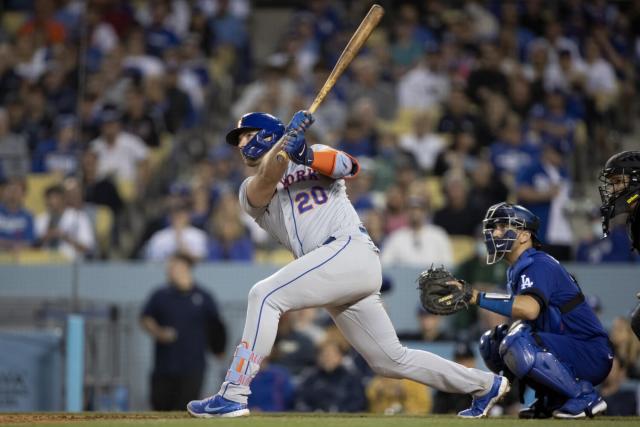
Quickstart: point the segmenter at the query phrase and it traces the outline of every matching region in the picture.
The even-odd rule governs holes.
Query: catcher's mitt
[[[432,267],[420,274],[417,280],[420,293],[420,300],[424,309],[433,314],[442,315],[449,315],[469,306],[469,303],[472,297],[472,289],[470,285],[462,280],[457,279],[448,271],[443,266],[436,268]],[[458,282],[460,286],[446,283],[453,281]]]

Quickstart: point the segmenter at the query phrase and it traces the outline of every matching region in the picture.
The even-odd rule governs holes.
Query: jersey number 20
[[[326,203],[328,199],[328,197],[325,191],[322,187],[314,186],[309,191],[301,192],[296,195],[295,199],[299,213],[301,214],[314,208],[314,205],[320,205]]]

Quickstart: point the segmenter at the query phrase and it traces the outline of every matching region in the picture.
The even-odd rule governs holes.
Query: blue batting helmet
[[[539,218],[527,209],[519,205],[504,202],[493,205],[488,209],[483,222],[483,232],[485,244],[487,251],[487,264],[493,264],[503,258],[505,254],[511,252],[514,243],[517,237],[517,230],[525,230],[530,231],[535,245],[539,244],[539,240],[536,235],[540,222]],[[503,225],[506,229],[504,233],[501,237],[495,237],[493,233],[495,229],[498,225]]]
[[[252,131],[258,131],[242,150],[243,155],[247,158],[254,160],[258,159],[273,147],[276,143],[284,134],[285,130],[285,126],[279,119],[272,115],[261,112],[254,112],[246,114],[240,119],[236,128],[228,132],[226,136],[226,141],[230,144],[236,146],[239,144],[239,137],[243,132]]]

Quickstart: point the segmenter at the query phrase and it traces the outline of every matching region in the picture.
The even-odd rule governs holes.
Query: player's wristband
[[[482,292],[478,294],[477,305],[482,308],[502,315],[507,317],[511,317],[514,298],[512,295]]]

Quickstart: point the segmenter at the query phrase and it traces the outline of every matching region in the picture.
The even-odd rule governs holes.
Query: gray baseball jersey
[[[273,274],[255,284],[249,292],[246,320],[241,342],[237,348],[233,361],[219,392],[223,398],[246,404],[251,381],[258,372],[262,358],[270,354],[275,340],[280,316],[287,311],[310,307],[325,307],[342,333],[378,374],[399,378],[408,378],[447,392],[480,394],[490,389],[494,379],[493,374],[466,367],[424,351],[408,349],[400,343],[380,297],[381,267],[377,249],[366,232],[346,193],[344,180],[339,177],[350,175],[353,168],[352,160],[345,153],[337,153],[332,177],[322,176],[311,168],[290,162],[268,206],[259,208],[251,206],[247,197],[248,178],[241,186],[239,199],[244,209],[267,231],[295,254],[296,259]],[[314,146],[314,150],[323,148]]]
[[[275,193],[268,206],[260,208],[251,207],[247,197],[246,188],[250,177],[242,183],[240,190],[240,202],[244,210],[256,219],[257,223],[294,254],[296,258],[308,253],[325,243],[327,239],[357,232],[364,233],[364,228],[346,193],[345,179],[334,179],[320,174],[309,167],[290,162],[286,172],[278,184]]]

